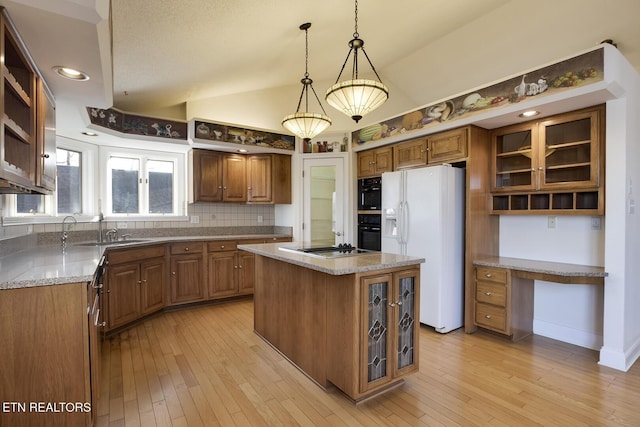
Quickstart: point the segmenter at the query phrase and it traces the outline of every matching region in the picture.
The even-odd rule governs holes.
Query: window
[[[57,148],[56,153],[57,170],[56,189],[56,207],[51,204],[50,196],[34,194],[18,194],[16,197],[16,214],[52,214],[54,210],[59,214],[72,214],[82,212],[81,197],[81,190],[82,186],[81,179],[81,152],[69,150],[62,148]]]
[[[72,214],[82,212],[82,177],[81,162],[82,154],[81,152],[69,150],[61,148],[57,148],[56,152],[57,166],[56,194],[57,194],[57,213]]]
[[[105,195],[107,200],[105,213],[111,215],[178,215],[179,208],[181,201],[177,200],[178,179],[179,156],[168,153],[161,154],[141,152],[116,152],[108,149],[106,165],[107,174]]]

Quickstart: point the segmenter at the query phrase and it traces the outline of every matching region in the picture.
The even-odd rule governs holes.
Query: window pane
[[[17,194],[17,213],[24,214],[30,213],[34,214],[39,213],[44,213],[44,196],[40,195],[30,194]]]
[[[81,212],[81,153],[59,148],[56,150],[57,166],[57,195],[58,213],[68,213],[72,214]]]
[[[139,189],[138,185],[140,165],[138,159],[113,157],[110,160],[110,165],[112,177],[112,213],[139,213],[139,199],[138,195]]]
[[[149,175],[149,213],[173,213],[173,162],[152,160],[149,160],[147,164]]]

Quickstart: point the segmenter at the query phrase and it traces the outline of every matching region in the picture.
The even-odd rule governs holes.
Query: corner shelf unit
[[[568,191],[550,193],[540,193],[542,192],[531,193],[495,194],[491,196],[491,214],[533,214],[537,215],[552,214],[600,215],[604,214],[604,199],[601,188],[592,190]]]

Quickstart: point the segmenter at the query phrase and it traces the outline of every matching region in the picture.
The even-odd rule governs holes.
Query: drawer
[[[508,270],[499,268],[476,266],[476,279],[479,280],[505,284],[507,283],[507,276]]]
[[[478,281],[476,284],[476,301],[478,302],[491,304],[499,306],[506,307],[507,298],[506,297],[507,289],[505,285],[483,281]]]
[[[110,265],[123,263],[134,262],[146,259],[161,257],[165,257],[165,245],[155,245],[151,246],[147,246],[128,249],[115,250],[113,249],[108,249],[107,258]]]
[[[503,333],[508,334],[506,320],[506,309],[486,304],[476,303],[476,324],[479,326],[494,330]]]
[[[207,245],[208,252],[232,251],[235,251],[237,248],[237,241],[210,241]]]
[[[202,253],[204,249],[204,246],[202,242],[184,242],[180,243],[172,243],[170,247],[170,253],[173,254],[198,253]]]

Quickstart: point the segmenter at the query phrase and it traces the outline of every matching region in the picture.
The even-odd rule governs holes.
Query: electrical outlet
[[[263,223],[263,217],[262,215],[258,215],[257,220],[258,223]]]
[[[548,227],[549,229],[553,229],[556,228],[556,216],[548,216]]]
[[[192,215],[194,216],[190,216],[190,223],[193,224],[198,224],[200,221],[200,217],[196,215]]]
[[[594,230],[600,230],[601,228],[601,218],[599,217],[592,217],[591,220],[591,229]]]
[[[126,222],[117,222],[116,224],[116,228],[119,229],[127,229],[128,227],[128,223]]]

